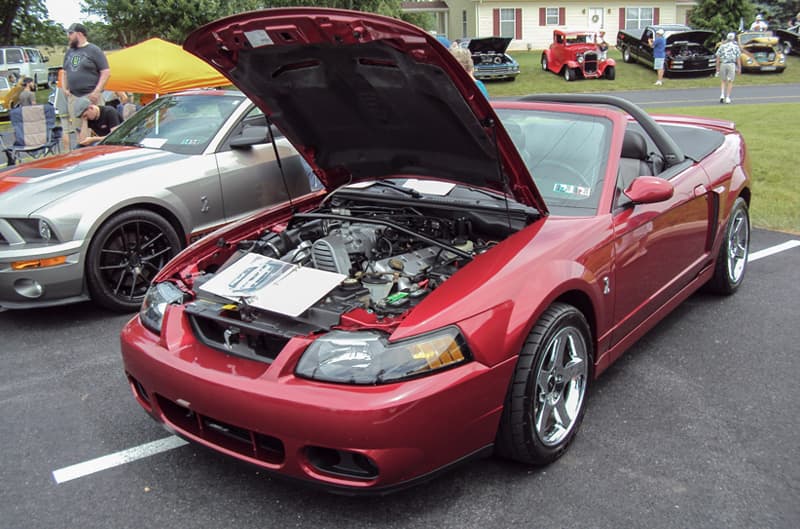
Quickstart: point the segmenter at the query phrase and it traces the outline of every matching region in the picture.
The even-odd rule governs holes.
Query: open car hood
[[[715,35],[713,31],[703,30],[692,30],[688,31],[681,31],[670,34],[666,39],[667,45],[685,41],[702,45],[711,37]]]
[[[396,176],[431,177],[510,193],[517,200],[546,213],[546,207],[518,153],[490,105],[472,79],[443,45],[427,32],[399,20],[363,12],[318,8],[281,8],[239,14],[207,24],[190,34],[183,47],[211,64],[251,98],[298,149],[329,190],[354,181]]]
[[[744,47],[756,46],[761,47],[765,46],[772,47],[776,46],[779,42],[779,38],[773,35],[772,32],[759,32],[759,34],[741,34],[739,38],[740,45]]]
[[[486,38],[480,38],[470,39],[468,46],[469,49],[472,54],[483,53],[488,53],[492,52],[500,54],[505,53],[512,39],[503,37],[488,37]]]

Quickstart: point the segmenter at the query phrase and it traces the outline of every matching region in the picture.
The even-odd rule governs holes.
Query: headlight
[[[52,242],[56,239],[54,231],[50,224],[45,219],[6,219],[23,240],[31,243]]]
[[[183,301],[183,293],[177,286],[172,283],[167,281],[153,285],[148,289],[139,312],[139,316],[142,323],[145,327],[160,335],[164,315],[167,305]]]
[[[450,327],[445,329],[408,340],[392,343],[388,342],[385,334],[375,331],[352,332],[332,331],[313,342],[304,353],[297,366],[296,375],[316,380],[339,383],[369,385],[387,383],[427,374],[463,363],[472,358],[464,339],[456,328]]]
[[[584,61],[584,56],[582,55],[577,55],[576,59],[578,63],[583,63]]]
[[[49,241],[52,237],[52,232],[50,227],[48,223],[44,220],[40,219],[38,222],[38,229],[40,237],[45,241]]]

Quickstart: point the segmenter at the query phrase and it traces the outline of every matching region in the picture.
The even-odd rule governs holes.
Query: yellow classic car
[[[782,73],[786,66],[785,55],[779,46],[779,39],[770,31],[746,31],[738,34],[737,40],[741,50],[740,63],[743,72],[773,72]]]

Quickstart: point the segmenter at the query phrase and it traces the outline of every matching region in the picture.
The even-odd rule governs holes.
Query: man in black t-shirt
[[[101,107],[91,103],[89,99],[85,97],[76,99],[73,109],[74,115],[81,119],[81,124],[78,142],[81,146],[91,145],[104,139],[106,135],[115,129],[120,123],[120,118],[118,113],[114,108],[105,106]]]

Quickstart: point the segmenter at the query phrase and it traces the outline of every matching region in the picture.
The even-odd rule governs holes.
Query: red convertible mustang
[[[678,304],[703,285],[724,295],[735,292],[743,280],[748,253],[750,183],[744,141],[730,122],[674,116],[653,118],[625,100],[602,95],[542,96],[488,103],[467,73],[433,37],[404,22],[367,13],[320,9],[287,8],[247,13],[216,21],[193,32],[184,46],[228,75],[265,113],[311,164],[328,189],[273,208],[200,240],[173,259],[154,280],[139,314],[126,325],[121,338],[124,365],[135,399],[157,421],[184,438],[283,475],[346,492],[384,492],[413,484],[465,459],[493,452],[526,464],[548,464],[561,455],[579,430],[591,381]]]

